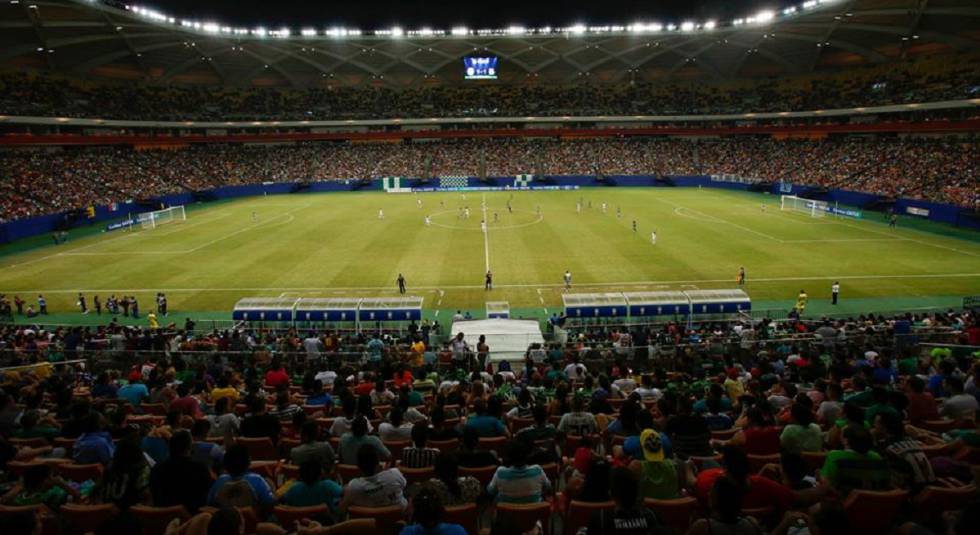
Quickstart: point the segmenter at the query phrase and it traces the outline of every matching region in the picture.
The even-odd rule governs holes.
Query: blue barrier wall
[[[551,176],[533,183],[567,187],[706,187],[744,191],[751,188],[750,184],[715,180],[707,176],[673,176],[660,179],[654,176],[608,176],[601,180],[594,176]],[[315,182],[307,184],[295,183],[279,183],[224,186],[200,193],[215,200],[264,195],[315,192],[359,191],[378,191],[383,189],[382,180],[372,180],[368,186],[356,180],[343,181]],[[93,224],[98,224],[158,208],[162,204],[168,206],[193,204],[196,195],[188,192],[161,196],[142,203],[118,203],[115,211],[110,211],[108,206],[96,206],[93,220],[80,216],[67,228],[75,228]],[[909,199],[898,199],[894,207],[899,214],[908,215],[907,207],[929,210],[928,220],[980,230],[980,218],[957,206]],[[64,226],[67,214],[52,214],[0,224],[0,244],[55,231]],[[836,189],[832,189],[815,196],[828,202],[861,207],[883,198],[872,194]],[[466,187],[514,187],[515,176],[502,177],[490,177],[485,180],[470,177],[465,180]],[[811,194],[819,189],[811,186],[791,184],[773,184],[771,193],[799,195]],[[438,187],[440,179],[433,179],[427,182],[426,187]],[[403,185],[409,187],[419,180],[405,179]]]

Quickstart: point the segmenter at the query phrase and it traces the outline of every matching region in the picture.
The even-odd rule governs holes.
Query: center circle
[[[486,214],[488,221],[488,231],[501,230],[525,227],[539,223],[543,220],[543,214],[532,211],[514,209],[511,213],[507,209],[497,210],[488,208]],[[452,229],[475,231],[482,231],[480,224],[483,216],[482,210],[478,206],[470,209],[469,218],[465,218],[460,210],[454,209],[440,211],[429,214],[430,221],[433,226]]]

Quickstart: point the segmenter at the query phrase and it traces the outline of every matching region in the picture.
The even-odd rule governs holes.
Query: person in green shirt
[[[51,439],[60,436],[60,429],[56,427],[48,425],[39,425],[40,421],[40,413],[36,410],[27,410],[21,418],[21,428],[14,433],[14,437],[23,439],[38,438]]]
[[[780,443],[783,450],[797,454],[804,452],[814,452],[823,450],[823,436],[820,426],[813,422],[814,418],[811,408],[797,401],[790,409],[791,423],[784,428],[780,436]]]
[[[855,375],[852,379],[852,386],[853,392],[845,395],[844,399],[845,403],[853,403],[863,407],[866,407],[872,404],[873,400],[873,396],[872,391],[867,389],[867,385],[863,376],[859,375]]]
[[[872,394],[873,402],[865,411],[865,421],[869,423],[873,423],[877,415],[887,413],[897,418],[901,419],[898,411],[893,406],[889,404],[889,391],[885,388],[880,386],[872,388]]]
[[[829,452],[820,473],[821,478],[842,496],[846,496],[852,490],[885,490],[891,487],[891,474],[888,464],[876,452],[872,451],[873,439],[868,430],[858,426],[849,426],[844,430],[843,437],[844,449]]]

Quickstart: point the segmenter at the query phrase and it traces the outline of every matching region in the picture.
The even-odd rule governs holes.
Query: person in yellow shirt
[[[807,304],[808,297],[805,290],[801,289],[799,294],[797,298],[796,306],[797,314],[802,315],[804,311]]]
[[[425,343],[419,338],[416,339],[411,346],[411,359],[413,368],[418,369],[422,368],[424,365],[424,361]]]
[[[159,323],[154,312],[150,311],[147,315],[148,324],[150,329],[159,329]]]
[[[216,403],[219,399],[229,397],[232,404],[236,403],[239,399],[239,391],[229,385],[227,378],[222,377],[217,380],[217,385],[211,392],[212,403]]]

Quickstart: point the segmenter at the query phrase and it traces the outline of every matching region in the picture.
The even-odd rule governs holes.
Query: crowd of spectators
[[[228,331],[200,331],[191,325],[146,329],[118,327],[50,329],[34,325],[7,326],[0,333],[0,348],[9,367],[0,371],[0,509],[7,534],[31,533],[36,524],[73,533],[79,521],[100,533],[154,531],[173,519],[172,533],[327,533],[346,518],[374,518],[376,532],[474,534],[481,523],[493,533],[520,533],[559,522],[567,534],[584,527],[588,534],[751,533],[882,533],[897,527],[903,533],[967,535],[980,512],[975,483],[980,474],[979,355],[962,349],[980,346],[980,325],[969,311],[805,322],[799,320],[621,327],[568,327],[569,342],[530,347],[523,362],[492,361],[493,347],[471,348],[453,337],[447,343],[429,323],[386,335],[252,328],[242,325]],[[946,343],[924,348],[919,342],[938,333]],[[496,517],[479,513],[492,503]]]
[[[980,150],[975,139],[846,137],[817,141],[738,137],[702,140],[643,138],[592,140],[567,140],[483,139],[420,143],[357,144],[337,142],[259,145],[198,145],[174,150],[136,150],[127,147],[18,150],[0,153],[0,221],[4,221],[133,199],[138,200],[174,193],[206,190],[224,185],[364,179],[391,176],[409,177],[546,175],[660,176],[723,175],[762,181],[783,181],[867,192],[884,196],[924,199],[976,208],[980,199]]]
[[[0,114],[30,116],[75,117],[136,120],[209,121],[250,120],[315,120],[429,117],[607,115],[659,115],[799,111],[975,98],[980,90],[969,58],[955,57],[947,60],[891,65],[884,67],[772,79],[598,83],[580,83],[568,85],[442,85],[420,88],[324,86],[301,89],[251,88],[101,84],[18,73],[0,75]]]

